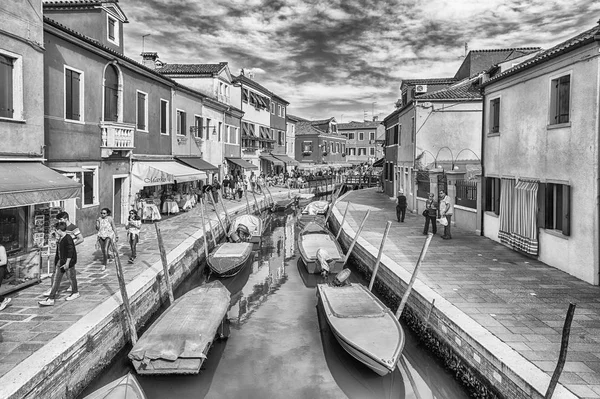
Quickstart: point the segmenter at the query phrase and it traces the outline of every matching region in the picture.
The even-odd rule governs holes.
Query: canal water
[[[269,226],[252,265],[233,277],[221,280],[231,293],[231,300],[228,316],[230,323],[230,335],[228,339],[215,341],[199,375],[187,376],[136,376],[149,399],[228,398],[350,398],[363,399],[374,398],[457,399],[468,398],[466,391],[418,342],[415,336],[405,326],[406,342],[401,361],[393,374],[381,377],[354,359],[339,345],[321,314],[317,311],[316,284],[320,282],[321,276],[307,274],[297,251],[296,238],[305,221],[293,213],[268,215]],[[126,356],[132,347],[128,344],[116,358],[81,394],[81,398],[128,372],[136,373]],[[202,264],[175,292],[175,298],[198,286],[214,279]],[[352,282],[368,284],[350,264]],[[148,325],[163,311],[163,306]]]

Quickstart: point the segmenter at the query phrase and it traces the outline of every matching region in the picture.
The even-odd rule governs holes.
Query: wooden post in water
[[[563,369],[566,360],[572,320],[575,312],[576,304],[570,303],[565,320],[563,328],[561,344],[557,365],[553,374],[544,399],[551,399],[553,395],[556,386]]]
[[[428,233],[428,235],[423,246],[416,265],[405,293],[404,294],[395,316],[399,319],[400,318],[407,301],[410,294],[420,266],[424,258],[433,237],[433,233]]]
[[[202,202],[203,202],[202,198],[200,198],[201,204],[200,202],[201,223],[202,223],[203,237],[204,247],[205,259],[208,260],[209,252],[208,247],[208,243],[206,227],[205,225],[206,221],[205,222],[204,208]]]
[[[232,222],[230,217],[229,216],[227,209],[225,205],[222,197],[221,196],[221,201],[222,207],[224,211],[226,219],[226,225],[228,222],[229,226],[231,226]],[[225,231],[225,235],[227,236],[227,231]]]
[[[247,205],[246,210],[247,208],[247,214],[250,215],[251,213],[250,209],[250,205],[247,194],[247,189],[246,191],[245,189],[244,194],[246,201]]]
[[[411,372],[406,363],[403,356],[401,354],[399,361],[399,362],[401,366],[404,370],[411,386],[415,395],[415,399],[422,399],[422,398],[418,390],[418,387]]]
[[[172,284],[171,285],[169,270],[167,260],[166,252],[165,250],[161,232],[159,227],[159,223],[156,221],[155,226],[160,254],[164,275],[165,280],[170,303],[171,305],[174,301],[174,298]]]
[[[270,197],[271,201],[271,205],[275,204],[274,203],[274,200],[272,196],[272,194],[268,188],[266,184],[265,187]],[[266,194],[265,197],[266,199]]]
[[[358,239],[366,221],[370,214],[370,208],[366,213],[356,233],[355,237],[352,242],[345,257],[343,267],[346,267],[345,266],[348,261],[352,251]]]
[[[219,212],[214,201],[214,199],[211,195],[209,198],[214,208],[219,224],[223,230],[224,232],[224,234],[227,238],[227,231],[219,215]]]
[[[336,236],[336,241],[338,240],[341,234],[345,219],[351,203],[349,202],[348,201],[347,205],[346,209],[345,209],[341,223]]]
[[[339,190],[338,188],[338,190],[337,195],[333,196],[332,199],[331,203],[329,207],[323,224],[326,228],[327,225],[327,222],[331,214],[339,196],[339,194],[341,191],[341,185]]]
[[[372,290],[378,270],[383,251],[385,243],[386,240],[390,230],[392,223],[391,221],[387,221],[386,227],[384,233],[380,246],[377,258],[369,285],[369,290],[372,291]]]
[[[215,233],[213,228],[211,219],[208,215],[206,204],[206,201],[203,201],[204,211],[207,217],[211,234],[212,240],[215,247],[217,246],[217,243]]]
[[[255,193],[253,189],[252,194],[255,201],[254,205],[256,210],[256,213],[257,211],[260,215],[260,209],[258,203],[258,201],[255,194]]]
[[[120,291],[122,298],[126,321],[129,330],[129,334],[131,341],[132,345],[136,345],[138,338],[137,333],[126,288],[126,285],[122,269],[122,266],[118,252],[113,242],[111,245],[114,257]]]

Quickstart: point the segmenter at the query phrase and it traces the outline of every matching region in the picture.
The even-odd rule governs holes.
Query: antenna
[[[464,44],[465,53],[465,57],[467,56],[468,50],[468,44],[466,41]]]
[[[145,51],[145,38],[148,36],[150,36],[150,34],[146,34],[141,36],[142,38],[142,53],[146,52]]]

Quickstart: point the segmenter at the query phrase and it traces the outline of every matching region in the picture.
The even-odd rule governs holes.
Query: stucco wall
[[[500,135],[486,136],[485,149],[485,169],[488,176],[529,178],[571,186],[570,237],[563,237],[561,232],[540,232],[539,260],[591,283],[598,284],[598,209],[595,203],[598,187],[598,88],[599,84],[598,45],[594,44],[586,49],[580,49],[528,71],[486,87],[486,115],[490,99],[500,97]],[[571,72],[571,92],[570,125],[558,128],[548,127],[551,79]],[[491,234],[492,226],[484,225],[486,235]]]
[[[0,53],[12,57],[21,57],[22,67],[22,110],[20,114],[15,113],[12,118],[22,122],[9,122],[0,118],[0,132],[2,136],[2,143],[0,147],[0,153],[18,153],[23,154],[34,153],[41,157],[44,140],[43,114],[44,110],[43,99],[43,50],[10,36],[0,33]],[[28,3],[23,0],[4,2],[1,7],[7,12],[0,12],[0,25],[2,29],[13,35],[33,41],[41,45],[43,41],[43,35],[42,24],[35,12],[41,9],[39,0]],[[14,18],[13,15],[19,15],[21,18]],[[19,104],[21,100],[16,100]]]
[[[173,98],[173,110],[172,114],[173,128],[172,142],[173,148],[173,155],[184,155],[201,156],[202,150],[202,144],[194,139],[194,133],[190,133],[190,127],[195,125],[195,116],[203,116],[203,108],[201,99],[197,96],[176,89]],[[186,112],[186,125],[184,135],[177,135],[177,109]],[[205,138],[205,131],[199,132],[200,137]]]
[[[208,162],[218,167],[222,166],[223,160],[223,150],[224,146],[223,141],[223,137],[221,137],[221,141],[218,140],[219,137],[218,132],[218,125],[220,121],[222,124],[222,136],[225,129],[224,124],[224,112],[205,106],[203,109],[204,122],[206,127],[206,118],[211,118],[210,127],[210,131],[209,138],[203,141],[203,158]],[[217,131],[217,134],[213,134],[215,127]]]

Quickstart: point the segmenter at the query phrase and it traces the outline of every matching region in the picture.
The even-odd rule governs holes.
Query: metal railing
[[[477,208],[477,182],[473,181],[463,180],[458,180],[456,183],[456,191],[455,204],[475,209]]]

